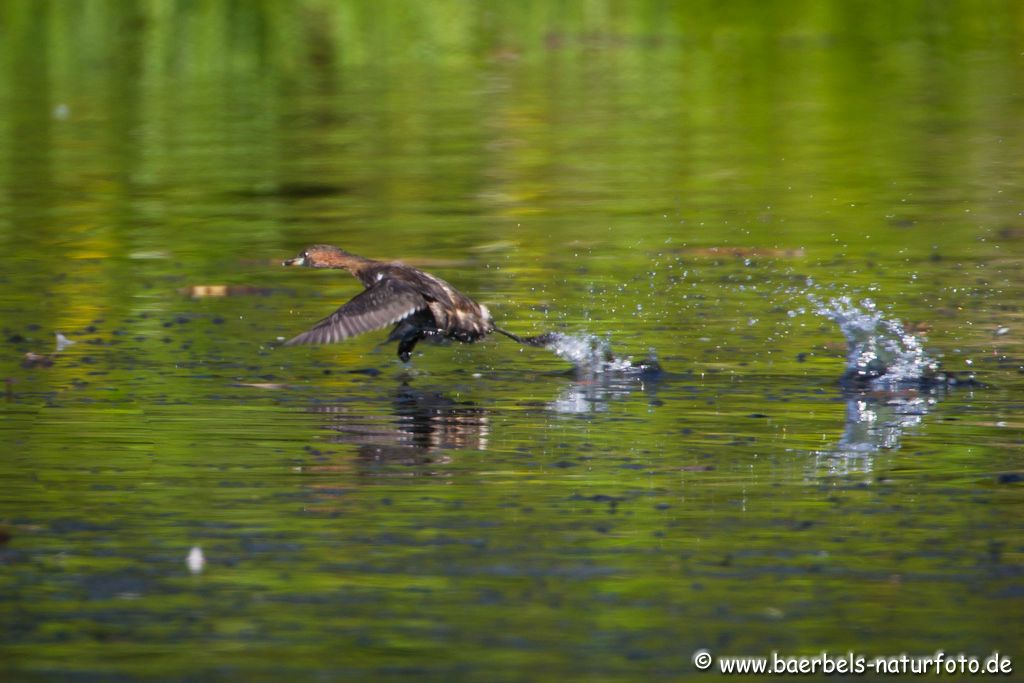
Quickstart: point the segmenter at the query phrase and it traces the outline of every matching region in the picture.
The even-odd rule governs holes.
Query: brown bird
[[[467,343],[476,342],[492,332],[497,332],[525,345],[543,346],[551,339],[550,335],[523,338],[496,327],[487,308],[461,293],[441,278],[399,262],[384,262],[365,258],[329,245],[313,245],[296,257],[283,262],[283,266],[344,269],[360,280],[366,289],[315,325],[312,329],[287,341],[285,345],[335,343],[363,333],[395,324],[386,341],[398,341],[398,357],[407,363],[415,346],[421,339],[452,339]]]

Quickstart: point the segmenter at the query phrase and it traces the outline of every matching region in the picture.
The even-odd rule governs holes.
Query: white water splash
[[[610,344],[607,340],[592,334],[569,335],[560,333],[551,333],[545,346],[560,357],[572,363],[579,372],[591,375],[598,375],[606,373],[618,373],[641,372],[656,364],[653,354],[646,364],[635,365],[630,357],[617,357],[612,352]]]
[[[555,413],[576,414],[608,411],[609,401],[626,397],[638,390],[646,391],[649,386],[653,387],[662,374],[662,369],[652,348],[646,358],[636,362],[630,357],[619,357],[614,354],[607,339],[586,333],[573,335],[558,333],[545,334],[545,347],[574,365],[577,381],[567,385],[557,400],[548,405]]]
[[[898,318],[886,318],[871,299],[865,298],[857,305],[846,295],[823,301],[808,293],[808,299],[815,305],[815,313],[833,320],[839,325],[848,345],[846,372],[844,378],[848,380],[868,382],[873,389],[884,389],[922,381],[934,376],[940,364],[926,354],[920,338],[905,331],[903,323]]]

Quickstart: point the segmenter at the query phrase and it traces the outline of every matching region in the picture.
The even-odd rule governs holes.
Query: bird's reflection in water
[[[487,411],[471,403],[456,401],[437,391],[415,389],[404,382],[397,387],[391,402],[391,411],[384,415],[353,412],[348,406],[321,406],[314,410],[331,415],[326,427],[337,434],[328,440],[334,443],[355,444],[358,448],[358,459],[363,464],[402,465],[438,465],[453,462],[448,452],[461,449],[488,450],[489,420]]]

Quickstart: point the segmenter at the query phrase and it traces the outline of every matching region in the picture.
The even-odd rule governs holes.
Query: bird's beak
[[[306,266],[306,259],[304,255],[301,255],[294,258],[283,261],[282,264],[284,266]]]

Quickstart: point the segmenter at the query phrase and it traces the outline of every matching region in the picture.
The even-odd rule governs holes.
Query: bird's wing
[[[401,282],[387,279],[377,282],[344,304],[335,312],[315,325],[312,329],[287,341],[286,345],[335,343],[366,332],[382,328],[399,321],[426,307],[428,303],[415,289]]]

